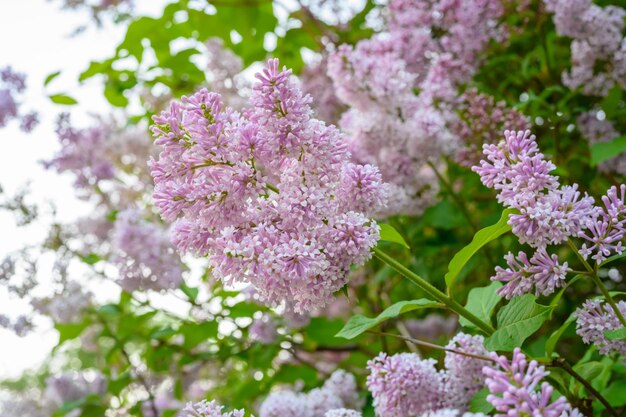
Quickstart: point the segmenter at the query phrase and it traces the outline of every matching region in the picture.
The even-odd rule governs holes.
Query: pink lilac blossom
[[[9,121],[16,119],[20,121],[20,128],[25,132],[30,132],[38,123],[38,114],[34,112],[25,114],[21,114],[20,109],[21,105],[18,100],[24,92],[26,88],[25,75],[14,71],[9,65],[8,67],[0,68],[0,127],[6,126]]]
[[[509,416],[526,415],[534,417],[562,417],[573,410],[563,395],[552,402],[554,389],[550,384],[542,381],[549,373],[533,359],[530,363],[520,349],[516,348],[510,361],[504,356],[499,356],[495,353],[490,354],[495,363],[484,367],[483,372],[486,377],[486,385],[490,392],[487,399],[495,408],[499,412],[498,416]]]
[[[556,254],[549,255],[544,248],[539,248],[529,260],[527,254],[520,251],[517,256],[510,252],[504,257],[508,266],[506,269],[499,266],[495,269],[496,275],[490,278],[493,281],[499,281],[506,284],[498,289],[498,294],[508,299],[528,293],[533,292],[533,287],[536,296],[552,294],[556,289],[564,286],[567,273],[571,271],[566,261],[561,265]]]
[[[287,390],[270,393],[266,398],[259,409],[259,417],[308,417],[308,411],[306,399],[305,395]]]
[[[49,377],[46,381],[46,388],[44,394],[45,399],[58,407],[67,402],[79,400],[91,394],[103,395],[106,391],[107,381],[104,376],[97,371],[89,371],[85,372],[69,372]]]
[[[600,113],[600,109],[596,109],[583,113],[577,117],[576,124],[583,138],[587,140],[590,145],[605,142],[609,142],[621,135],[615,128],[613,123],[605,118],[604,113]],[[621,154],[604,162],[599,165],[599,170],[607,172],[614,172],[622,175],[626,175],[626,154]],[[598,118],[600,114],[604,115],[603,119]]]
[[[324,417],[327,411],[334,409],[342,408],[344,405],[342,399],[337,396],[335,392],[325,388],[316,388],[306,394],[306,399],[307,417]]]
[[[621,355],[626,355],[626,341],[616,340],[608,340],[604,333],[611,330],[615,330],[623,328],[623,326],[613,310],[604,300],[587,300],[582,307],[576,310],[576,331],[586,344],[594,344],[602,354],[606,355],[615,352]],[[617,304],[619,311],[626,316],[626,302],[620,300]]]
[[[563,73],[563,83],[572,89],[581,88],[586,95],[605,96],[616,83],[626,89],[626,61],[624,57],[626,49],[626,38],[623,34],[625,24],[626,10],[617,6],[610,6],[602,7],[594,4],[592,0],[544,0],[548,10],[554,13],[553,19],[558,34],[572,38],[571,51],[572,67],[570,71]]]
[[[349,409],[341,408],[339,409],[330,410],[323,416],[326,417],[362,417],[362,413],[358,411]]]
[[[84,310],[91,306],[93,301],[93,294],[85,290],[84,286],[75,281],[64,282],[62,291],[56,292],[53,296],[44,298],[34,298],[30,301],[35,310],[50,317],[56,323],[71,323],[76,322],[81,319]]]
[[[323,389],[332,392],[340,398],[344,407],[355,409],[360,409],[363,405],[363,400],[360,398],[356,381],[354,375],[341,369],[337,369],[323,384]]]
[[[370,251],[378,239],[378,226],[368,216],[379,208],[374,206],[358,212],[371,202],[384,203],[384,191],[381,179],[373,168],[353,166],[349,161],[349,153],[339,130],[311,117],[310,96],[303,96],[287,69],[279,70],[278,60],[270,60],[267,67],[259,74],[248,106],[239,113],[223,106],[219,95],[204,90],[171,105],[171,109],[154,118],[153,132],[162,151],[158,159],[150,162],[155,184],[154,201],[165,220],[174,222],[173,239],[179,250],[207,256],[214,275],[227,284],[242,282],[253,284],[264,301],[273,306],[287,300],[292,301],[296,312],[308,311],[326,304],[347,281],[347,275],[352,265],[361,265],[371,256]],[[349,194],[353,200],[337,198]]]
[[[277,331],[275,322],[272,317],[268,314],[264,314],[261,318],[255,319],[249,328],[249,336],[252,341],[256,341],[264,345],[272,344],[276,340],[277,336]]]
[[[427,412],[439,409],[441,401],[445,396],[443,378],[435,367],[436,361],[429,359],[422,359],[415,353],[403,353],[390,356],[382,353],[367,363],[370,373],[367,378],[367,386],[373,397],[373,404],[377,415],[381,417],[402,417],[420,415]]]
[[[462,166],[471,167],[481,160],[483,144],[496,144],[500,139],[500,134],[506,127],[517,131],[530,129],[531,125],[529,119],[516,109],[508,107],[504,101],[496,102],[494,98],[477,90],[472,88],[464,92],[459,107],[459,118],[453,129],[463,144],[457,151],[456,159]]]
[[[312,106],[318,118],[330,124],[338,124],[341,115],[346,109],[346,105],[336,96],[333,80],[327,75],[328,63],[328,56],[324,56],[318,62],[305,66],[299,77],[302,84],[302,89],[306,94],[310,94],[313,98]]]
[[[242,59],[232,51],[224,46],[223,39],[215,37],[208,40],[205,45],[208,53],[208,60],[207,71],[209,75],[209,81],[212,91],[221,95],[224,102],[230,107],[238,110],[243,108],[246,103],[246,99],[245,95],[250,87],[245,79],[241,74],[244,67]]]
[[[626,192],[626,185],[621,184],[620,187],[612,186],[602,198],[603,206],[599,211],[600,214],[597,219],[588,226],[588,229],[580,233],[579,236],[586,241],[581,247],[579,252],[586,260],[589,256],[599,264],[613,254],[621,254],[624,250],[622,242],[626,233],[626,206],[625,202]]]
[[[156,291],[178,287],[182,278],[182,265],[179,257],[170,243],[167,230],[155,224],[143,220],[139,211],[130,208],[118,214],[112,239],[113,253],[113,263],[118,267],[120,275],[119,283],[125,290],[131,292],[139,289]]]
[[[551,161],[544,159],[544,155],[540,153],[534,137],[529,131],[508,131],[504,133],[505,139],[498,144],[487,144],[482,147],[486,159],[480,161],[480,165],[475,166],[471,169],[479,174],[484,185],[498,191],[498,199],[504,206],[518,210],[520,214],[511,214],[508,219],[513,232],[521,242],[536,248],[544,247],[549,244],[558,244],[572,236],[576,236],[598,217],[598,210],[594,205],[594,199],[586,194],[581,195],[576,184],[569,186],[560,186],[557,177],[549,173],[556,167]]]
[[[483,360],[448,351],[446,351],[444,361],[445,367],[444,378],[444,384],[445,398],[442,402],[446,408],[465,410],[467,407],[470,399],[485,386],[484,376],[482,373],[482,369],[487,363]],[[446,346],[446,348],[455,350],[475,355],[486,356],[488,353],[484,346],[484,339],[481,335],[473,336],[459,332]]]
[[[489,417],[482,413],[474,413],[468,412],[462,413],[464,412],[458,410],[446,408],[447,409],[443,409],[427,413],[422,415],[421,417]]]
[[[220,405],[215,401],[210,401],[204,400],[195,404],[189,403],[181,410],[180,416],[183,417],[244,417],[246,411],[242,410],[236,410],[228,412],[223,411],[224,407]]]

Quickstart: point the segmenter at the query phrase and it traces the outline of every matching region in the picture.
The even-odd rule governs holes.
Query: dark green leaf
[[[546,341],[545,346],[545,350],[546,356],[552,356],[555,350],[556,345],[563,334],[567,329],[575,320],[575,315],[571,315],[556,331],[554,331]]]
[[[431,300],[425,299],[417,299],[419,300],[402,301],[394,304],[386,309],[375,318],[369,318],[362,315],[358,315],[351,317],[345,325],[335,336],[348,339],[352,339],[369,329],[389,319],[394,318],[403,313],[418,309],[427,308],[440,308],[441,305]]]
[[[513,299],[498,312],[497,319],[498,326],[495,332],[485,340],[485,347],[489,350],[495,350],[510,351],[517,347],[522,346],[523,342],[540,328],[552,311],[552,307],[537,304],[535,296],[531,294],[527,294]]]
[[[500,301],[503,298],[497,294],[497,290],[503,285],[499,282],[493,282],[488,286],[484,287],[474,288],[469,292],[468,298],[465,308],[471,312],[483,321],[487,323],[491,323],[491,316],[495,307]],[[460,317],[459,322],[462,326],[467,327],[475,328],[475,325],[463,317]]]

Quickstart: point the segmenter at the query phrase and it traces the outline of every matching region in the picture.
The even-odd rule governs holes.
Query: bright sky
[[[0,0],[0,68],[10,64],[16,71],[27,73],[27,90],[23,108],[38,110],[42,124],[30,134],[22,133],[15,122],[0,131],[0,184],[10,196],[20,186],[30,181],[34,199],[39,202],[52,201],[57,206],[59,217],[66,220],[74,219],[87,208],[74,198],[71,178],[47,172],[39,165],[39,160],[51,158],[58,146],[53,126],[57,114],[64,110],[70,110],[76,123],[86,122],[88,113],[105,114],[111,109],[104,100],[99,82],[95,79],[81,86],[77,82],[79,73],[86,69],[90,61],[109,57],[123,36],[125,28],[108,24],[98,29],[95,24],[90,24],[88,30],[77,36],[71,37],[73,30],[91,21],[88,13],[60,10],[60,0]],[[49,330],[41,331],[20,339],[11,332],[0,329],[0,377],[19,375],[23,370],[40,364],[56,341],[56,332]],[[6,253],[21,248],[24,244],[40,242],[46,229],[41,226],[17,229],[13,216],[0,210],[0,262]],[[63,109],[49,101],[47,94],[67,93],[79,101],[79,105]],[[136,0],[137,12],[152,14],[161,10],[166,0]],[[20,302],[8,299],[6,295],[0,291],[0,314],[19,314]],[[61,73],[44,91],[43,82],[47,75],[60,69]]]

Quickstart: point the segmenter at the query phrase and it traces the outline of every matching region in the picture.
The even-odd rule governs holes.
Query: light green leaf
[[[497,294],[497,290],[503,285],[499,282],[493,282],[488,286],[484,287],[474,288],[469,292],[468,298],[465,308],[486,323],[491,323],[491,316],[495,307],[500,301],[503,298]],[[476,326],[468,320],[461,316],[459,322],[463,327],[476,328]]]
[[[45,78],[44,82],[44,86],[46,86],[53,80],[61,74],[61,71],[57,71],[50,74]]]
[[[493,405],[487,401],[487,397],[490,393],[488,388],[484,388],[476,393],[472,398],[469,404],[469,411],[473,413],[477,413],[490,414],[494,409]]]
[[[347,339],[351,339],[361,334],[367,330],[389,319],[394,318],[403,313],[414,310],[425,308],[441,308],[442,305],[431,300],[422,298],[422,299],[398,302],[389,307],[381,313],[376,318],[369,318],[362,315],[358,315],[351,317],[345,325],[336,335],[336,337],[342,337]]]
[[[189,287],[185,281],[181,281],[180,288],[183,293],[189,298],[192,303],[195,303],[198,295],[199,293],[199,289],[195,287]]]
[[[590,146],[591,158],[591,165],[595,166],[614,157],[619,155],[625,151],[626,151],[626,134],[615,138],[609,142],[599,142],[594,144]]]
[[[472,257],[479,250],[488,243],[511,230],[511,226],[507,223],[510,214],[514,211],[506,208],[503,212],[499,221],[495,224],[482,229],[475,234],[470,244],[466,246],[453,257],[448,266],[448,271],[445,276],[445,280],[449,294],[453,290],[460,272],[466,264]]]
[[[626,327],[622,327],[622,328],[614,330],[604,332],[604,334],[607,338],[607,339],[612,341],[615,340],[626,340]]]
[[[535,296],[531,294],[527,294],[522,296],[514,298],[498,312],[497,319],[498,325],[496,331],[489,337],[485,340],[485,347],[489,350],[494,350],[511,351],[516,347],[520,347],[526,339],[539,329],[550,314],[553,308],[549,306],[537,304]]]
[[[400,233],[394,228],[388,224],[379,224],[380,230],[380,241],[386,241],[396,243],[401,245],[408,249],[410,249],[409,245],[406,242]]]
[[[620,407],[626,405],[626,395],[623,394],[626,392],[626,380],[617,380],[610,384],[607,389],[602,392],[602,394],[612,406],[616,407]]]
[[[64,94],[53,94],[55,95],[50,95],[49,97],[51,101],[57,104],[66,105],[74,105],[78,103],[75,99],[71,97]]]

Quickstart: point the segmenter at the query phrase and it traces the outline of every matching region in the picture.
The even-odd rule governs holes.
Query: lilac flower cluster
[[[614,125],[611,121],[606,119],[606,115],[598,109],[582,113],[577,117],[576,122],[577,127],[583,137],[591,145],[604,142],[609,142],[622,135],[616,129]],[[626,175],[626,154],[622,154],[603,162],[599,166],[599,170],[607,172],[614,172],[622,175]]]
[[[252,341],[257,341],[263,345],[267,345],[272,343],[276,340],[277,334],[276,324],[272,317],[268,314],[264,314],[262,317],[255,319],[249,328],[249,336]]]
[[[608,340],[604,333],[611,330],[616,330],[624,327],[613,310],[609,307],[605,301],[596,299],[592,299],[585,302],[582,307],[576,310],[576,329],[577,333],[583,340],[587,344],[593,343],[602,354],[606,355],[615,352],[621,355],[626,355],[626,341],[616,340]],[[626,316],[626,302],[622,301],[617,303],[619,311]]]
[[[504,356],[499,356],[495,353],[491,353],[491,357],[495,361],[495,365],[484,366],[483,371],[486,377],[486,384],[490,392],[487,399],[502,416],[513,416],[526,415],[536,417],[565,417],[579,415],[577,410],[573,409],[563,396],[552,402],[553,386],[541,380],[549,374],[543,366],[539,366],[537,362],[533,360],[529,362],[520,349],[515,348],[511,362]]]
[[[426,413],[420,417],[489,417],[482,413],[476,413],[466,412],[464,413],[458,410],[450,409],[443,409],[435,411]]]
[[[556,288],[564,287],[566,274],[571,271],[566,262],[559,264],[558,258],[555,254],[549,255],[544,248],[539,248],[529,260],[525,253],[520,251],[516,257],[510,251],[505,257],[508,267],[505,269],[499,266],[495,268],[496,275],[490,279],[494,281],[499,281],[507,283],[497,291],[502,295],[508,299],[528,293],[532,292],[533,288],[536,296],[543,295],[548,295],[554,292]]]
[[[336,370],[321,388],[314,389],[307,393],[299,393],[288,390],[277,391],[270,394],[261,405],[259,412],[259,417],[324,417],[332,411],[331,415],[344,416],[349,417],[364,405],[359,397],[354,376],[342,370]]]
[[[531,127],[529,119],[516,109],[508,107],[504,101],[497,101],[492,97],[473,88],[464,92],[459,107],[459,117],[453,129],[463,145],[457,150],[456,159],[463,166],[470,167],[478,163],[482,156],[482,144],[496,144],[500,139],[501,132],[506,128],[513,128],[513,130],[526,130]]]
[[[157,144],[163,148],[159,158],[150,162],[155,184],[154,201],[166,221],[176,221],[172,238],[179,250],[207,256],[214,275],[226,283],[251,282],[267,304],[277,305],[286,300],[292,301],[296,311],[306,311],[326,304],[345,283],[351,266],[363,264],[371,255],[370,251],[378,239],[378,225],[367,216],[384,205],[384,189],[377,168],[349,163],[350,155],[339,131],[311,117],[310,98],[303,95],[286,69],[280,70],[278,60],[270,60],[266,69],[259,73],[249,105],[239,113],[223,106],[219,95],[203,90],[172,104],[170,110],[154,117],[153,131]]]
[[[379,165],[383,179],[388,183],[390,199],[388,209],[378,215],[418,214],[434,202],[438,191],[438,182],[431,165],[440,165],[442,156],[451,154],[457,146],[458,139],[453,129],[458,117],[453,109],[458,103],[456,88],[471,77],[478,63],[478,56],[491,39],[502,35],[496,21],[502,14],[501,2],[492,0],[452,1],[434,0],[430,1],[396,0],[389,4],[390,15],[388,31],[369,39],[360,41],[354,46],[342,45],[328,59],[328,74],[335,82],[336,96],[351,108],[341,116],[340,125],[350,136],[350,148],[356,161]]]
[[[595,222],[599,212],[592,197],[580,193],[576,184],[569,186],[561,186],[556,176],[549,174],[556,167],[539,150],[534,137],[529,131],[505,131],[505,139],[498,144],[486,144],[483,148],[486,159],[472,169],[480,175],[483,184],[498,191],[498,200],[507,207],[516,209],[518,213],[510,214],[509,221],[513,232],[521,243],[526,243],[538,250],[529,261],[525,253],[520,253],[516,261],[512,254],[506,256],[509,269],[498,268],[496,276],[491,279],[507,282],[498,292],[508,298],[528,292],[534,287],[537,294],[547,295],[563,284],[564,277],[569,270],[567,264],[559,264],[557,257],[546,252],[545,247],[550,244],[559,244],[571,237],[578,236]]]
[[[543,0],[548,9],[554,13],[553,19],[558,34],[573,38],[571,46],[572,66],[571,71],[563,73],[563,83],[572,89],[581,87],[584,93],[590,95],[605,96],[616,83],[626,89],[626,38],[623,34],[625,24],[626,10],[617,6],[610,6],[602,7],[594,4],[592,0]]]
[[[170,242],[167,231],[155,224],[144,221],[139,211],[130,209],[117,214],[112,240],[113,252],[113,262],[119,269],[119,283],[126,291],[131,292],[138,289],[159,291],[178,287],[182,278],[182,265],[179,257]]]
[[[466,408],[470,400],[484,385],[482,371],[485,361],[451,352],[446,352],[445,363],[446,369],[438,371],[435,366],[436,362],[432,359],[422,359],[415,353],[404,353],[388,356],[383,353],[368,362],[369,373],[367,380],[367,385],[374,399],[374,405],[377,415],[381,417],[397,417],[416,416],[445,409],[462,410]],[[449,343],[448,348],[472,354],[483,355],[487,353],[483,345],[483,336],[471,336],[460,333]]]
[[[58,291],[51,297],[34,298],[30,301],[35,310],[50,317],[56,323],[71,323],[79,321],[85,309],[91,306],[93,302],[93,295],[90,291],[85,290],[84,286],[75,281],[64,282],[62,291]]]
[[[188,403],[181,412],[181,417],[244,417],[245,413],[244,410],[236,410],[228,412],[223,411],[224,407],[220,405],[215,401],[210,401],[204,400],[196,404]]]
[[[20,114],[19,110],[20,104],[17,97],[23,93],[26,89],[25,74],[17,73],[10,67],[0,68],[0,127],[4,127],[11,119],[20,119],[20,129],[26,132],[30,132],[39,122],[37,113],[33,112],[26,114]]]
[[[77,401],[91,394],[103,395],[106,392],[107,382],[104,376],[97,371],[88,371],[86,372],[69,372],[49,377],[46,382],[46,389],[44,393],[45,398],[57,407],[61,406],[64,402]]]
[[[336,95],[333,81],[328,74],[328,56],[324,56],[319,62],[308,65],[304,68],[300,76],[303,91],[313,97],[312,106],[315,112],[316,116],[327,123],[338,124],[341,115],[346,109],[345,105]]]

